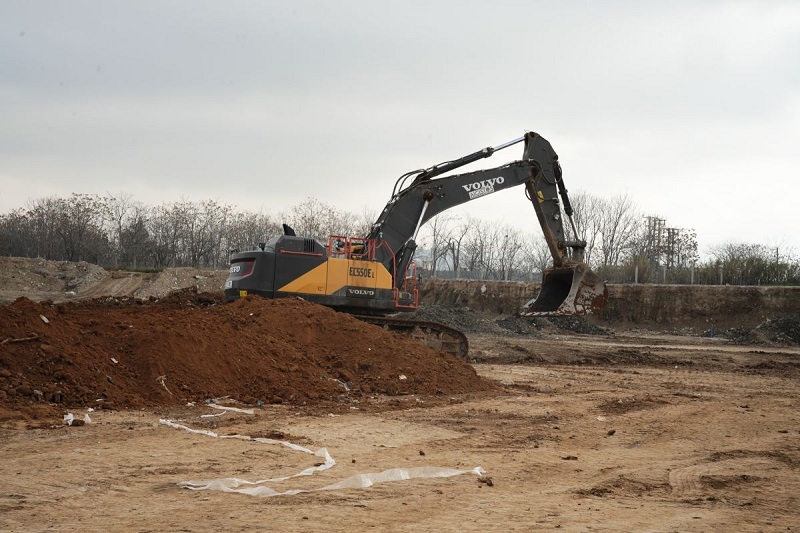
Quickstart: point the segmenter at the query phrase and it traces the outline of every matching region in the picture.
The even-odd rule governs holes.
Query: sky
[[[568,189],[608,198],[627,194],[643,214],[664,217],[667,226],[695,229],[702,252],[729,242],[762,243],[786,252],[800,252],[800,148],[800,1],[476,1],[468,0],[346,1],[31,1],[0,1],[0,214],[39,198],[77,193],[128,194],[150,206],[173,201],[214,199],[240,209],[276,213],[312,197],[349,212],[381,211],[399,175],[494,146],[533,130],[549,140],[559,156]],[[530,231],[538,228],[533,210],[520,188],[482,198],[447,212],[455,216],[471,215]],[[518,144],[466,170],[498,166],[522,157]]]

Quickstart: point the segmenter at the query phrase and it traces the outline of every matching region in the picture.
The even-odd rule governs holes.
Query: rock
[[[56,391],[49,393],[47,396],[47,401],[51,403],[62,403],[64,398],[63,393],[60,391]]]
[[[481,475],[483,476],[478,477],[477,480],[479,484],[485,484],[490,487],[494,486],[493,485],[493,482],[491,477],[485,475]]]

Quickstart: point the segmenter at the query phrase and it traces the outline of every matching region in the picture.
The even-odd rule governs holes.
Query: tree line
[[[215,200],[191,201],[186,199],[149,206],[126,194],[114,195],[73,194],[68,197],[44,197],[0,216],[0,255],[38,257],[53,260],[84,261],[115,268],[150,269],[181,266],[220,268],[226,266],[231,250],[247,250],[282,233],[282,222],[291,226],[300,235],[326,241],[329,235],[366,236],[378,213],[367,210],[357,213],[344,211],[311,197],[276,214],[240,210]],[[800,262],[793,256],[762,244],[728,243],[712,247],[709,260],[700,261],[696,233],[691,229],[669,227],[663,217],[642,214],[627,194],[606,198],[584,193],[573,194],[574,222],[579,236],[587,241],[586,260],[599,275],[614,283],[793,284],[800,283]],[[468,215],[460,216],[444,213],[427,223],[421,236],[417,259],[424,275],[454,278],[535,281],[553,260],[540,231],[527,231]]]
[[[344,235],[362,233],[371,223],[364,223],[366,215],[356,216],[339,210],[314,199],[309,199],[290,208],[276,217],[268,213],[236,210],[230,205],[213,200],[191,201],[183,199],[150,207],[128,195],[103,195],[73,194],[66,198],[50,197],[33,200],[24,208],[19,208],[0,216],[0,254],[9,256],[40,257],[51,260],[85,261],[118,268],[153,269],[182,266],[217,268],[227,264],[231,250],[251,247],[281,233],[283,221],[293,226],[298,234],[320,238],[329,231]]]

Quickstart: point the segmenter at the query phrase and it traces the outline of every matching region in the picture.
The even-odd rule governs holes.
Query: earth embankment
[[[800,314],[800,287],[610,284],[608,305],[597,315],[590,318],[593,323],[606,327],[621,328],[634,327],[678,329],[687,328],[697,333],[713,329],[752,328],[771,318]],[[214,269],[168,268],[156,273],[112,271],[84,262],[49,261],[38,259],[0,257],[0,303],[10,303],[21,296],[37,301],[63,302],[104,296],[146,298],[161,298],[176,290],[193,288],[200,292],[221,291],[228,270]],[[538,283],[468,280],[424,279],[420,285],[420,300],[423,305],[466,308],[493,316],[514,315],[523,304],[536,297],[539,291]]]
[[[108,296],[146,299],[151,297],[160,298],[173,291],[193,287],[199,292],[221,291],[228,270],[187,268],[166,268],[158,272],[108,270],[88,262],[53,261],[37,258],[0,257],[0,304],[10,303],[20,296],[35,301],[63,302]]]
[[[699,332],[710,329],[751,328],[777,316],[800,314],[800,287],[668,285],[610,284],[608,305],[592,321],[602,325],[614,327],[640,327],[689,328]],[[539,285],[534,283],[428,279],[421,284],[421,299],[424,304],[467,307],[482,312],[498,315],[513,315],[521,305],[538,295]]]

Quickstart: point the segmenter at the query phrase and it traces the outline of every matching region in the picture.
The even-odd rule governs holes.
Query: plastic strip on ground
[[[192,490],[219,490],[224,492],[237,493],[264,497],[283,496],[320,491],[367,488],[375,484],[422,478],[442,478],[468,474],[482,475],[486,472],[479,466],[470,470],[460,470],[442,467],[433,467],[429,466],[391,469],[380,472],[357,474],[332,484],[312,489],[293,489],[279,492],[263,484],[267,483],[284,481],[295,477],[312,475],[317,472],[332,468],[336,463],[325,448],[321,448],[315,452],[293,443],[264,438],[255,438],[243,435],[220,435],[212,431],[195,429],[162,418],[159,423],[173,428],[217,438],[232,438],[268,444],[280,444],[296,451],[311,454],[324,459],[322,464],[307,468],[296,474],[275,478],[253,481],[236,478],[222,478],[209,481],[183,481],[177,485]]]

